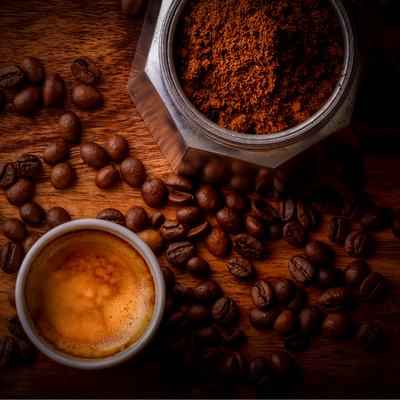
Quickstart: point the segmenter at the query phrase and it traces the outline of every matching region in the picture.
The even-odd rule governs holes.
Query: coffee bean
[[[225,196],[224,200],[227,207],[230,207],[243,214],[248,210],[250,205],[250,201],[248,197],[244,195],[236,193],[230,193]]]
[[[214,321],[222,324],[226,324],[232,321],[236,315],[237,309],[236,303],[233,299],[226,297],[222,297],[216,301],[212,307],[211,311],[211,315]]]
[[[190,387],[188,391],[189,398],[200,399],[208,399],[210,398],[210,394],[208,389],[207,386],[201,383],[197,383]]]
[[[220,285],[216,282],[212,280],[206,280],[201,282],[195,286],[194,290],[194,294],[195,300],[201,303],[206,303],[215,301],[222,296],[222,291]]]
[[[33,360],[35,356],[35,347],[29,339],[25,338],[18,340],[17,347],[17,351],[18,359],[20,362],[27,363],[31,363]]]
[[[2,90],[0,90],[0,113],[4,107],[6,103],[6,96]],[[1,173],[0,175],[1,177]]]
[[[20,242],[24,240],[27,234],[27,232],[24,224],[19,220],[15,218],[11,218],[6,220],[3,224],[2,230],[4,235],[9,239],[13,241],[20,241]]]
[[[351,220],[355,220],[360,218],[366,212],[370,206],[370,202],[369,198],[365,193],[359,192],[352,192],[346,199],[343,205],[342,210],[342,214],[347,218]]]
[[[125,220],[124,216],[120,211],[113,208],[107,208],[99,212],[96,218],[99,219],[108,221],[113,222],[119,225],[124,226],[125,224]]]
[[[186,240],[185,241],[175,242],[170,244],[167,248],[166,253],[166,257],[169,263],[176,265],[180,265],[185,264],[188,260],[194,256],[195,250],[194,245],[190,241]]]
[[[347,284],[354,286],[359,286],[362,282],[369,272],[368,267],[364,262],[360,260],[356,260],[349,264],[344,271],[344,273],[345,279]]]
[[[21,66],[24,71],[26,76],[28,80],[32,85],[36,85],[41,83],[44,79],[45,77],[45,73],[43,67],[41,63],[37,58],[33,57],[25,57],[21,62]]]
[[[13,102],[14,110],[18,113],[22,115],[29,115],[34,114],[41,108],[42,104],[42,93],[39,88],[35,87],[30,87],[23,90],[15,96]]]
[[[59,190],[63,190],[71,187],[74,182],[76,177],[75,172],[73,168],[69,163],[64,162],[58,164],[54,166],[51,172],[50,179],[52,184],[55,188]]]
[[[183,207],[179,210],[177,212],[176,216],[177,220],[185,224],[192,224],[197,222],[201,219],[203,219],[203,215],[202,211],[199,207],[195,206],[185,206],[187,207]]]
[[[305,350],[308,345],[308,343],[307,336],[301,333],[297,333],[286,337],[284,341],[284,346],[286,350],[293,352],[299,352]]]
[[[120,162],[125,159],[128,153],[129,148],[128,147],[128,143],[126,139],[122,136],[118,134],[112,134],[108,139],[105,146],[105,150],[107,153],[110,159],[115,161]]]
[[[223,203],[223,199],[219,191],[212,186],[207,184],[202,184],[195,193],[195,197],[198,205],[201,209],[207,212],[217,212],[221,207]]]
[[[21,324],[18,314],[14,314],[8,319],[7,326],[10,333],[20,338],[25,338],[26,334]]]
[[[206,276],[209,272],[210,270],[210,266],[208,262],[204,259],[200,257],[192,257],[192,258],[188,260],[186,266],[189,271],[194,275],[198,277],[202,277]]]
[[[79,56],[73,60],[70,67],[72,72],[78,80],[86,84],[90,84],[94,82],[99,76],[99,71],[96,65],[90,58],[83,56]]]
[[[258,199],[253,199],[251,206],[254,213],[260,218],[270,224],[272,224],[278,222],[279,220],[278,214],[272,205],[261,199],[257,198]]]
[[[296,206],[294,200],[290,198],[285,198],[280,201],[278,207],[278,215],[280,219],[284,222],[287,222],[293,219],[295,215],[296,210]]]
[[[359,154],[354,151],[347,158],[343,164],[341,175],[341,179],[343,184],[346,189],[354,191],[359,191],[365,186],[366,178],[367,180],[365,167],[361,158]]]
[[[316,282],[316,286],[321,289],[326,289],[331,288],[336,286],[340,286],[344,284],[344,275],[343,271],[338,268],[334,267],[323,267],[318,269]]]
[[[257,307],[261,309],[265,309],[270,308],[274,301],[274,292],[270,285],[265,281],[259,279],[252,287],[251,291],[253,303]]]
[[[68,212],[64,208],[58,207],[53,207],[47,212],[46,221],[50,227],[51,228],[53,228],[67,222],[71,221],[71,218]]]
[[[252,276],[253,274],[253,267],[250,261],[242,257],[235,257],[231,259],[230,259],[227,264],[229,270],[231,274],[240,279],[246,279]]]
[[[194,338],[196,346],[200,349],[213,348],[218,347],[221,342],[221,334],[219,330],[214,326],[210,325],[195,331],[194,334]]]
[[[386,287],[386,282],[384,277],[379,273],[375,272],[375,273],[368,274],[361,284],[359,288],[359,294],[361,299],[367,301],[374,301],[380,298],[381,295],[383,294]]]
[[[347,236],[348,232],[348,225],[347,220],[341,217],[334,217],[329,221],[327,225],[326,232],[327,236],[331,242],[335,243],[339,243],[344,242]]]
[[[106,152],[103,147],[98,144],[94,142],[90,141],[82,145],[80,149],[80,154],[84,162],[89,166],[96,169],[100,169],[108,163],[108,156]]]
[[[362,216],[360,222],[361,227],[367,230],[381,230],[386,228],[390,226],[392,219],[392,215],[390,210],[384,207],[373,207]]]
[[[170,241],[174,241],[179,240],[185,238],[186,234],[186,230],[183,224],[178,221],[165,221],[162,226],[161,231],[161,233],[164,239]]]
[[[198,326],[202,326],[210,323],[211,312],[208,308],[203,305],[197,304],[195,304],[191,306],[186,310],[186,315],[193,325]]]
[[[242,256],[248,258],[254,259],[261,258],[264,252],[264,246],[259,240],[248,234],[243,233],[236,236],[233,243],[233,247],[236,252]]]
[[[126,183],[130,186],[136,188],[140,188],[146,180],[146,171],[142,161],[137,158],[131,156],[126,158],[122,162],[120,167],[121,173]]]
[[[194,190],[194,186],[192,182],[187,178],[179,175],[174,174],[167,177],[167,178],[165,182],[166,185],[176,190],[182,191],[185,192],[191,192]]]
[[[184,335],[169,342],[167,346],[170,351],[175,352],[180,352],[185,349],[188,343],[188,338],[187,334],[184,334]]]
[[[286,241],[290,244],[294,246],[302,246],[305,241],[306,236],[306,232],[302,225],[296,221],[288,221],[283,227],[283,236]]]
[[[152,178],[145,181],[141,188],[141,194],[144,201],[149,207],[160,207],[164,205],[167,201],[168,196],[168,192],[165,183],[159,178]]]
[[[20,156],[17,161],[17,170],[20,176],[25,177],[23,178],[28,178],[32,177],[40,171],[42,167],[42,164],[40,160],[39,160],[37,156],[29,154],[25,154],[21,156]]]
[[[189,303],[193,301],[194,295],[194,290],[190,287],[184,287],[179,284],[180,283],[176,283],[172,286],[171,291],[171,293],[174,298],[181,302],[185,303]]]
[[[9,290],[8,295],[8,299],[11,306],[16,309],[16,305],[15,292],[15,286],[14,286]]]
[[[12,186],[7,189],[6,194],[7,199],[11,205],[20,206],[27,201],[33,197],[34,191],[34,184],[31,180],[23,178],[19,178]]]
[[[19,213],[23,221],[29,224],[33,225],[37,225],[41,223],[46,217],[46,213],[45,212],[41,206],[35,202],[31,201],[28,201],[22,205],[19,211]]]
[[[269,241],[282,237],[283,231],[283,226],[281,223],[277,223],[277,224],[268,225],[269,232],[267,234],[267,238]]]
[[[296,294],[294,298],[286,307],[286,309],[291,310],[296,313],[299,313],[305,306],[307,302],[307,298],[306,293],[303,289],[299,288],[297,288]]]
[[[321,327],[322,321],[324,319],[324,315],[318,307],[314,306],[307,306],[301,310],[298,317],[299,319],[299,327],[301,332],[309,336],[313,335],[317,333]]]
[[[336,214],[340,213],[345,200],[342,194],[336,190],[331,188],[325,187],[315,189],[314,196],[312,203],[314,208],[319,212],[325,214]]]
[[[381,331],[378,325],[371,323],[366,323],[361,326],[357,334],[357,342],[359,346],[365,349],[370,350],[377,348],[380,343],[381,339]]]
[[[371,253],[373,244],[372,238],[368,231],[360,229],[351,232],[346,238],[345,243],[345,249],[348,254],[354,257],[366,257]]]
[[[269,233],[269,229],[263,221],[259,218],[253,215],[250,215],[246,217],[245,222],[245,227],[247,231],[250,235],[263,237],[261,236],[267,236]]]
[[[309,198],[305,197],[300,197],[297,202],[297,215],[299,223],[303,226],[303,228],[308,230],[313,229],[318,225],[320,220],[320,216],[319,212],[315,210]]]
[[[81,135],[81,127],[79,119],[74,112],[67,112],[60,117],[59,124],[59,130],[62,140],[69,144],[76,144],[79,142]]]
[[[205,237],[204,242],[206,247],[209,252],[215,256],[220,257],[225,257],[229,253],[231,246],[231,240],[227,233],[219,226],[213,226]]]
[[[190,348],[190,349],[185,350],[183,354],[182,353],[181,363],[182,367],[189,370],[193,371],[198,367],[199,363],[199,358],[195,350]]]
[[[125,219],[125,226],[132,231],[136,233],[146,229],[148,221],[148,215],[145,209],[139,206],[133,206],[126,212]]]
[[[218,224],[227,232],[236,234],[243,230],[244,222],[243,218],[239,212],[232,208],[226,206],[217,211],[216,218]]]
[[[28,253],[31,248],[41,236],[42,235],[36,234],[29,234],[24,240],[22,243],[22,247],[25,255]]]
[[[175,283],[175,277],[173,272],[170,268],[165,266],[161,266],[161,271],[162,271],[165,283],[165,285],[167,289],[172,287]]]
[[[165,312],[164,310],[165,315],[168,315],[175,312],[180,310],[180,307],[178,303],[172,296],[169,292],[166,292],[166,297],[165,308]]]
[[[119,173],[117,169],[112,165],[106,165],[98,171],[95,179],[95,183],[98,188],[103,189],[109,189],[118,181],[119,177]]]
[[[293,256],[289,262],[289,270],[292,276],[298,283],[303,284],[308,284],[312,282],[314,278],[315,274],[315,269],[313,265],[309,260],[302,256]]]
[[[0,338],[0,366],[4,366],[8,364],[9,364],[13,357],[15,352],[16,346],[15,342],[13,338],[9,336],[4,336]]]
[[[58,140],[48,145],[45,149],[43,153],[43,159],[47,164],[54,165],[66,160],[68,158],[69,152],[69,148],[66,144],[66,143],[60,140]]]
[[[210,378],[206,380],[206,384],[208,388],[212,393],[213,394],[212,398],[215,398],[217,395],[220,399],[221,397],[225,398],[229,398],[230,396],[231,391],[230,387],[223,384],[213,379]]]
[[[15,182],[16,178],[16,170],[13,164],[9,163],[4,163],[0,165],[0,188],[9,188]]]
[[[55,102],[55,100],[59,97],[64,93],[64,89],[63,82],[61,76],[57,73],[52,73],[46,77],[43,87],[43,102],[45,106],[48,106]]]
[[[245,339],[245,335],[244,331],[240,330],[238,330],[233,332],[225,334],[222,339],[222,342],[221,342],[223,346],[231,347],[235,347],[241,344]]]
[[[286,336],[292,333],[296,326],[297,322],[297,317],[295,313],[293,311],[289,310],[284,310],[278,317],[275,322],[274,325],[274,329],[281,335]]]
[[[290,279],[280,279],[275,285],[274,290],[277,301],[279,305],[285,306],[289,304],[296,296],[297,287],[296,289],[296,287]]]
[[[216,370],[217,375],[223,379],[229,381],[233,381],[239,377],[239,369],[238,362],[236,357],[232,355],[228,355],[221,359],[218,363]]]
[[[188,331],[189,327],[189,320],[186,315],[184,311],[178,311],[174,313],[173,313],[169,316],[167,320],[167,324],[170,330],[175,334],[181,335]]]
[[[328,336],[339,337],[343,337],[348,333],[352,326],[352,320],[349,314],[343,313],[336,313],[332,314],[328,314],[322,323],[322,329]]]
[[[17,88],[23,83],[25,76],[24,71],[20,67],[13,65],[8,66],[4,67],[0,70],[0,86],[6,89],[12,89]]]
[[[325,264],[327,262],[328,258],[330,255],[330,251],[328,247],[323,243],[319,241],[315,240],[311,240],[313,241],[308,242],[304,249],[305,254],[308,259],[313,263],[320,266]]]
[[[165,218],[163,214],[161,212],[157,212],[151,216],[149,220],[149,228],[152,229],[156,230],[161,227],[161,226],[164,222]]]
[[[183,207],[190,206],[194,201],[194,196],[193,194],[180,191],[176,191],[174,190],[168,194],[168,200],[170,204],[175,205],[179,207]]]
[[[335,312],[341,310],[345,308],[352,302],[353,298],[352,294],[348,289],[341,287],[332,287],[323,292],[319,298],[319,303],[321,308],[326,311],[331,312]]]
[[[296,370],[296,366],[294,361],[289,354],[285,352],[280,350],[276,350],[269,355],[268,361],[268,365],[269,369],[272,373],[278,377],[283,378],[288,377],[294,374]]]
[[[101,107],[103,104],[103,100],[102,96],[99,91],[95,88],[84,84],[82,84],[75,87],[72,91],[72,102],[79,108],[83,110],[94,110]]]
[[[213,367],[224,357],[224,353],[220,347],[209,347],[204,349],[203,349],[199,352],[199,356],[203,364],[204,364],[208,367]]]
[[[400,212],[398,212],[393,214],[393,219],[392,221],[391,228],[393,235],[397,237],[398,238],[400,238]]]
[[[268,361],[265,357],[261,356],[257,356],[253,358],[249,361],[248,368],[248,372],[247,383],[251,386],[253,386],[257,384],[262,376],[266,375],[265,374],[268,370]]]
[[[250,322],[254,327],[258,329],[271,328],[273,327],[276,320],[280,314],[280,310],[276,307],[274,307],[268,310],[261,310],[258,308],[252,310],[249,317]]]
[[[210,226],[207,220],[204,220],[199,223],[195,224],[192,224],[186,228],[187,230],[186,238],[189,239],[193,240],[198,239],[204,236],[209,232],[210,228]]]

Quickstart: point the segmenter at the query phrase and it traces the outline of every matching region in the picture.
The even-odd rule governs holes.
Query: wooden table
[[[25,56],[35,56],[43,63],[46,73],[58,72],[64,80],[66,95],[52,106],[43,108],[32,117],[23,117],[14,112],[12,104],[16,91],[7,91],[7,104],[0,114],[0,162],[14,162],[21,154],[32,153],[41,157],[47,144],[59,138],[57,125],[61,114],[70,110],[77,114],[82,124],[82,143],[90,139],[103,145],[111,133],[122,134],[129,142],[130,154],[142,159],[149,177],[166,178],[172,171],[125,89],[145,13],[145,9],[133,20],[121,16],[119,0],[96,2],[30,0],[22,2],[3,0],[0,4],[0,67],[20,63]],[[384,398],[400,396],[400,307],[400,242],[389,229],[371,233],[375,244],[373,255],[365,260],[371,271],[383,273],[387,281],[388,293],[379,303],[371,304],[359,300],[349,312],[357,327],[366,322],[376,322],[384,331],[385,343],[377,352],[365,351],[357,345],[355,335],[346,339],[333,339],[322,333],[311,339],[307,351],[291,354],[300,370],[301,382],[284,394],[290,398]],[[39,352],[32,364],[15,363],[0,369],[0,396],[6,398],[157,398],[188,396],[186,390],[166,389],[164,375],[156,379],[149,378],[143,360],[100,371],[77,370],[57,364]],[[273,349],[283,349],[283,338],[272,329],[257,330],[250,325],[248,317],[253,306],[250,294],[252,284],[258,279],[265,279],[273,285],[280,278],[291,278],[287,265],[291,256],[302,253],[302,249],[292,247],[281,238],[272,243],[266,241],[267,253],[263,259],[253,262],[257,276],[247,282],[238,280],[229,273],[226,264],[229,257],[219,259],[209,253],[202,242],[195,243],[197,254],[207,260],[211,266],[209,277],[220,282],[224,295],[235,299],[240,310],[237,320],[228,326],[219,326],[222,334],[238,329],[246,331],[246,341],[236,349],[243,353],[247,361],[258,355],[268,356]],[[36,186],[34,200],[47,210],[56,205],[67,209],[73,219],[94,218],[101,209],[113,207],[125,212],[135,204],[144,207],[150,215],[159,210],[168,218],[174,219],[177,207],[168,205],[156,210],[149,207],[142,201],[139,189],[133,189],[121,180],[109,191],[99,190],[94,183],[95,171],[82,162],[78,145],[71,148],[69,161],[76,170],[77,181],[69,190],[57,191],[49,181],[51,167],[43,162],[43,169],[34,179]],[[361,151],[368,177],[365,189],[374,204],[388,207],[393,212],[400,212],[400,162],[399,129],[377,117],[375,126],[367,114],[363,119],[362,112],[355,125],[365,135],[361,137]],[[77,55],[85,55],[95,60],[101,72],[101,78],[95,85],[104,97],[104,107],[94,111],[80,111],[71,102],[71,90],[78,84],[69,67],[71,62]],[[399,89],[400,69],[393,56],[392,45],[400,36],[399,27],[390,28],[382,23],[373,5],[369,3],[364,19],[374,39],[375,48],[381,48],[395,67],[395,84]],[[0,272],[0,336],[9,335],[6,323],[9,317],[16,312],[7,301],[8,292],[15,283],[16,276]],[[320,240],[330,246],[333,254],[333,264],[343,270],[353,260],[340,245],[330,243],[325,234],[326,225],[331,216],[325,214],[318,228],[309,233],[309,238]],[[346,194],[350,193],[341,184],[339,166],[322,179],[311,184],[309,189],[326,184]],[[0,195],[0,227],[7,218],[19,218],[18,208],[9,204],[2,189]],[[178,281],[184,286],[194,287],[200,280],[188,272],[170,265]],[[244,382],[234,386],[233,397],[253,399],[254,393]],[[309,304],[316,304],[321,291],[314,286],[306,288]],[[38,227],[27,226],[29,233],[46,233],[48,225],[44,223]],[[157,256],[161,265],[169,265],[163,253]],[[0,233],[0,248],[9,241]],[[214,215],[207,214],[210,224],[216,224]],[[358,222],[351,222],[351,229],[358,228]],[[357,300],[357,288],[350,288]],[[226,355],[233,351],[224,348]]]

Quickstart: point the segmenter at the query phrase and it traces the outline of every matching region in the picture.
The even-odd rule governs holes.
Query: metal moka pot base
[[[182,90],[173,64],[173,43],[176,26],[182,11],[188,0],[150,0],[127,86],[128,92],[169,163],[176,173],[204,182],[246,193],[255,193],[266,198],[277,198],[287,192],[295,190],[320,175],[348,149],[357,147],[357,143],[349,125],[369,45],[369,38],[347,0],[329,0],[340,24],[344,45],[344,58],[342,72],[333,93],[321,109],[310,118],[294,128],[268,135],[252,135],[233,132],[219,126],[202,115],[191,103]]]

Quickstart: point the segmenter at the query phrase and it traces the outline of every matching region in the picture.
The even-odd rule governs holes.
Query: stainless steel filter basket
[[[349,125],[362,71],[368,48],[369,40],[347,0],[328,0],[338,19],[341,28],[344,45],[344,57],[342,73],[332,94],[322,108],[311,117],[297,126],[277,133],[265,135],[251,135],[234,132],[220,126],[203,116],[188,99],[181,87],[175,70],[173,56],[174,35],[179,18],[188,0],[155,0],[150,2],[133,63],[128,85],[128,92],[167,159],[176,172],[201,181],[226,187],[246,193],[257,192],[260,196],[268,198],[277,197],[288,191],[294,190],[320,174],[349,146],[356,147],[356,142]]]

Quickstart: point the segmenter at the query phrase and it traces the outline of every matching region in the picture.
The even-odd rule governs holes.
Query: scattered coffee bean
[[[59,124],[59,130],[62,140],[69,144],[76,144],[79,142],[81,135],[81,127],[79,119],[74,112],[67,112],[60,117]]]
[[[181,335],[188,331],[189,329],[189,320],[186,315],[184,311],[178,311],[168,316],[167,323],[170,330],[175,334]]]
[[[13,164],[9,163],[4,163],[0,165],[0,188],[9,188],[15,182],[16,178],[16,170]]]
[[[31,180],[23,178],[19,178],[14,184],[7,189],[6,194],[7,199],[11,205],[20,206],[27,201],[33,197],[34,191],[34,184]]]
[[[195,286],[194,290],[194,294],[195,300],[201,303],[207,303],[215,301],[222,296],[222,292],[221,288],[219,284],[213,280],[206,280],[201,282]]]
[[[322,323],[322,329],[327,335],[335,337],[343,337],[348,333],[352,326],[352,320],[349,314],[343,313],[334,313],[327,315]]]
[[[165,184],[169,187],[173,188],[173,189],[185,192],[191,192],[194,190],[194,186],[192,182],[187,178],[179,175],[174,174],[170,176],[165,180]]]
[[[378,325],[371,323],[366,323],[361,326],[357,334],[357,342],[359,346],[367,350],[371,350],[377,348],[380,343],[381,337],[381,331]]]
[[[277,301],[279,305],[286,306],[296,297],[296,293],[297,289],[293,282],[289,279],[280,279],[275,285],[274,290]]]
[[[231,246],[231,240],[227,233],[219,226],[213,226],[205,237],[204,242],[206,247],[209,252],[215,256],[220,257],[225,257],[229,253]]]
[[[195,304],[191,306],[186,310],[186,315],[193,325],[199,327],[199,326],[203,326],[210,323],[211,321],[211,312],[208,308],[203,305],[197,304]]]
[[[263,237],[261,236],[267,236],[269,233],[269,229],[264,222],[260,218],[253,215],[250,215],[245,218],[245,227],[247,231],[250,235]]]
[[[279,221],[279,217],[276,211],[272,205],[263,200],[259,198],[252,200],[251,206],[254,213],[260,218],[270,224],[271,224],[275,223]]]
[[[176,216],[177,220],[185,224],[192,224],[197,222],[202,219],[203,219],[203,215],[202,211],[199,207],[195,206],[185,206],[187,207],[183,207],[178,210]]]
[[[165,315],[168,315],[180,310],[180,307],[178,303],[168,291],[166,293],[166,299],[165,308],[165,312],[164,310]]]
[[[384,229],[390,226],[392,219],[392,215],[389,209],[382,207],[373,207],[362,216],[360,222],[361,227],[367,230],[379,230]]]
[[[245,279],[249,278],[253,275],[254,271],[253,272],[253,267],[250,261],[243,257],[235,257],[231,259],[230,259],[227,264],[229,270],[231,274],[240,279]]]
[[[46,213],[45,212],[41,206],[35,202],[31,201],[28,201],[22,205],[19,211],[19,213],[21,217],[24,222],[33,225],[37,225],[41,223],[46,217]]]
[[[274,325],[274,329],[281,335],[286,336],[292,333],[296,326],[297,322],[297,317],[295,313],[293,311],[289,310],[284,310],[278,317],[275,322]]]
[[[214,321],[222,324],[226,324],[232,321],[236,315],[237,309],[236,303],[233,299],[226,297],[222,297],[216,301],[212,307],[211,311],[211,315]]]
[[[311,240],[311,241],[307,243],[304,249],[305,254],[308,259],[315,264],[320,266],[325,264],[327,262],[328,258],[330,255],[330,251],[328,247],[323,243],[319,241],[315,240]]]
[[[239,345],[244,342],[245,338],[245,334],[243,330],[238,330],[233,332],[225,334],[222,339],[222,342],[221,342],[223,346],[231,347],[235,347]]]
[[[352,293],[347,289],[343,287],[333,287],[328,289],[321,294],[319,298],[319,303],[321,308],[326,311],[331,312],[335,312],[341,310],[345,308],[352,302],[353,298]]]
[[[195,193],[195,197],[198,205],[201,209],[207,212],[217,212],[221,207],[223,203],[223,199],[219,191],[210,185],[206,184],[202,184]]]
[[[254,259],[261,258],[264,252],[264,246],[259,240],[248,234],[244,233],[237,235],[234,240],[233,245],[234,250],[239,254],[244,257]]]
[[[124,216],[120,211],[113,208],[108,208],[99,212],[96,218],[99,219],[108,221],[113,222],[119,225],[124,226],[125,224],[125,220]]]
[[[70,67],[71,71],[77,79],[86,84],[90,84],[94,82],[99,76],[99,71],[96,65],[90,58],[83,56],[79,56],[73,60]]]
[[[168,289],[172,287],[175,283],[175,277],[173,272],[170,268],[165,266],[162,266],[160,267],[163,274],[164,279],[166,288]]]
[[[250,322],[255,328],[260,329],[269,328],[273,328],[274,324],[276,320],[280,314],[279,308],[275,307],[266,310],[261,310],[258,308],[252,310],[249,317]]]
[[[90,141],[82,145],[80,149],[80,154],[84,162],[89,166],[96,169],[100,169],[108,163],[108,156],[106,152],[103,147],[98,144],[94,142]]]
[[[4,67],[0,70],[0,86],[5,89],[12,89],[17,88],[23,83],[25,76],[24,71],[20,67],[13,65],[8,66]]]
[[[41,170],[42,166],[42,164],[38,157],[34,155],[28,154],[24,154],[18,158],[16,167],[19,174],[21,176],[25,178],[29,178],[34,176],[35,175]]]
[[[189,287],[184,287],[179,284],[180,283],[176,283],[172,286],[171,291],[171,293],[174,298],[181,302],[185,303],[189,303],[193,301],[194,297],[194,292],[193,288]]]
[[[20,338],[26,338],[26,334],[19,319],[18,314],[14,314],[8,319],[7,326],[10,333]]]
[[[79,108],[83,110],[94,110],[100,108],[103,104],[103,100],[102,96],[96,88],[83,84],[76,86],[72,91],[72,102]]]
[[[164,222],[161,229],[161,233],[164,239],[170,241],[176,241],[185,238],[186,234],[186,230],[183,224],[178,221],[169,221],[169,220]]]
[[[290,244],[294,246],[301,246],[304,244],[306,236],[306,232],[302,225],[299,222],[295,221],[288,221],[283,227],[283,236],[286,241]]]
[[[27,338],[23,338],[18,341],[17,346],[17,351],[18,359],[20,362],[27,363],[31,363],[33,360],[35,356],[35,347],[31,341]]]
[[[43,67],[41,63],[37,58],[33,57],[25,57],[21,62],[21,66],[25,73],[25,75],[30,83],[33,85],[35,85],[39,84],[43,81],[45,77],[45,73]]]
[[[6,220],[3,224],[2,231],[5,236],[9,239],[13,241],[17,241],[22,242],[25,238],[27,234],[27,232],[24,223],[19,220],[15,218],[11,218]]]
[[[4,366],[8,364],[12,359],[16,348],[16,346],[15,342],[13,338],[9,336],[4,336],[0,338],[0,366]]]
[[[302,256],[293,256],[289,262],[289,270],[292,276],[298,283],[303,284],[308,284],[312,282],[316,273],[315,269],[313,265],[309,260]]]
[[[297,202],[297,215],[299,223],[303,226],[303,228],[308,230],[313,229],[318,225],[320,220],[320,216],[319,212],[315,210],[309,198],[305,197],[300,197]]]
[[[168,195],[168,200],[170,204],[175,205],[179,207],[186,207],[191,205],[194,201],[194,196],[193,194],[174,190],[175,191],[171,191]]]
[[[354,257],[365,257],[371,254],[373,243],[372,238],[369,232],[361,229],[353,231],[346,237],[345,244],[345,249],[348,254]]]
[[[354,286],[359,286],[367,275],[368,275],[369,271],[368,267],[366,263],[360,260],[356,260],[349,264],[344,271],[344,273],[345,279],[347,284]]]
[[[35,87],[30,87],[23,90],[15,96],[13,102],[14,110],[18,113],[22,115],[30,115],[35,113],[41,108],[42,104],[42,93],[39,88]]]
[[[16,309],[16,305],[15,290],[15,286],[14,286],[9,290],[8,295],[8,299],[11,306]]]
[[[328,222],[326,230],[326,233],[329,240],[334,243],[339,243],[344,242],[348,234],[348,225],[347,220],[341,217],[334,217]]]
[[[266,281],[260,280],[253,285],[251,290],[252,298],[254,305],[260,309],[265,309],[269,308],[273,304],[275,296],[274,297],[274,292],[270,285]]]
[[[131,156],[126,158],[122,162],[120,167],[122,176],[128,185],[134,188],[140,188],[146,180],[146,171],[142,161],[137,158]]]
[[[166,252],[166,257],[169,263],[175,265],[179,265],[186,264],[187,261],[194,256],[195,250],[194,245],[190,241],[186,240],[184,241],[176,242],[172,243],[167,247]]]
[[[31,248],[41,236],[42,235],[36,234],[29,234],[24,240],[22,243],[23,250],[25,255],[28,253]]]
[[[210,266],[208,262],[204,259],[200,257],[191,257],[187,262],[186,266],[189,271],[194,275],[198,277],[202,277],[206,276],[209,272],[210,270]]]
[[[316,334],[320,330],[322,322],[324,318],[324,315],[320,309],[316,306],[307,306],[301,310],[298,317],[299,319],[299,327],[301,332],[306,335],[310,336]]]
[[[71,221],[71,218],[68,212],[64,208],[58,207],[52,207],[47,213],[46,217],[46,221],[50,227],[51,228],[53,228],[67,222]]]
[[[248,197],[244,195],[236,193],[230,193],[225,196],[224,200],[227,207],[230,207],[243,214],[248,210],[250,205],[250,201]]]
[[[220,360],[217,366],[216,372],[218,376],[225,380],[232,381],[242,378],[246,365],[245,360],[242,354],[238,352],[235,352],[231,355],[226,356]]]
[[[185,349],[188,343],[188,338],[187,334],[184,334],[184,335],[178,338],[176,338],[170,342],[168,343],[167,347],[170,351],[175,352],[180,352]]]
[[[307,302],[307,298],[306,293],[303,289],[299,288],[297,288],[296,294],[294,298],[286,307],[286,309],[291,310],[296,313],[299,313],[305,306]]]
[[[145,181],[141,188],[141,194],[144,201],[147,205],[154,208],[163,206],[167,201],[168,196],[168,192],[165,183],[159,178],[152,178]]]
[[[75,176],[75,171],[69,163],[64,162],[58,164],[54,166],[51,172],[50,179],[52,184],[55,188],[59,190],[63,190],[71,187],[75,180],[76,174]]]
[[[215,348],[219,346],[221,342],[221,334],[219,330],[215,326],[210,325],[195,331],[194,334],[194,338],[196,346],[200,349]]]
[[[400,212],[396,212],[398,213],[393,214],[393,218],[391,226],[392,234],[398,238],[400,238]]]
[[[268,371],[268,361],[265,357],[261,356],[257,356],[253,358],[252,358],[248,364],[248,372],[247,383],[251,386],[253,386],[257,384],[262,376],[264,376]]]
[[[46,147],[43,153],[43,159],[47,164],[54,165],[66,160],[68,158],[69,152],[69,148],[65,142],[60,140],[57,140]]]
[[[343,271],[338,268],[334,267],[323,267],[318,269],[316,282],[316,286],[320,289],[328,289],[333,287],[340,286],[344,284],[344,275]]]
[[[284,222],[287,222],[293,219],[295,215],[296,210],[296,206],[294,200],[290,198],[285,198],[280,201],[278,207],[278,215],[280,219]]]
[[[209,367],[213,367],[224,357],[224,353],[220,347],[210,347],[208,348],[202,349],[199,353],[202,363]]]
[[[193,371],[198,367],[199,363],[199,358],[195,350],[191,348],[186,350],[185,350],[183,354],[182,353],[181,363],[182,367],[189,370]]]
[[[112,165],[106,165],[98,171],[95,179],[95,183],[98,188],[103,189],[109,189],[118,181],[119,177],[119,173],[117,169]]]
[[[52,73],[46,77],[43,87],[43,102],[45,106],[49,106],[59,97],[64,93],[64,89],[63,82],[61,76],[57,73]]]
[[[301,333],[297,333],[299,334],[294,334],[286,337],[284,341],[284,346],[286,350],[293,352],[297,352],[304,351],[308,345],[308,341],[307,336]]]
[[[133,206],[126,212],[125,219],[125,226],[132,231],[136,233],[146,229],[148,222],[148,215],[145,209],[139,206]]]
[[[334,189],[326,187],[322,187],[315,190],[314,197],[312,202],[314,209],[321,213],[326,214],[336,214],[340,213],[343,206],[345,200],[342,194],[338,191]]]
[[[216,218],[217,222],[226,232],[236,234],[243,230],[244,224],[244,220],[240,213],[234,209],[226,206],[217,211]]]
[[[277,224],[268,225],[269,231],[267,234],[267,239],[269,240],[273,240],[282,237],[283,233],[283,226],[281,223],[277,223]]]
[[[355,220],[360,218],[366,212],[370,206],[370,202],[369,198],[365,193],[359,192],[352,192],[346,199],[343,205],[342,210],[342,214],[347,218],[351,220]]]
[[[272,373],[278,377],[283,378],[288,377],[294,374],[296,370],[296,366],[294,361],[289,354],[285,352],[280,350],[276,350],[269,355],[268,361],[268,365],[269,369]]]
[[[105,149],[110,159],[115,161],[120,162],[125,159],[128,153],[129,148],[127,140],[122,136],[118,134],[114,134],[108,137],[105,147]]]
[[[204,220],[199,223],[195,224],[192,224],[186,228],[187,230],[186,238],[192,240],[198,239],[205,236],[209,231],[210,230],[210,226],[207,220]]]
[[[163,214],[161,212],[157,212],[151,216],[148,224],[150,229],[152,229],[156,230],[161,227],[164,222],[165,218]]]
[[[375,272],[368,275],[366,277],[362,282],[359,288],[359,294],[361,299],[367,301],[374,301],[380,298],[383,293],[386,286],[386,282],[384,277],[379,273]]]

